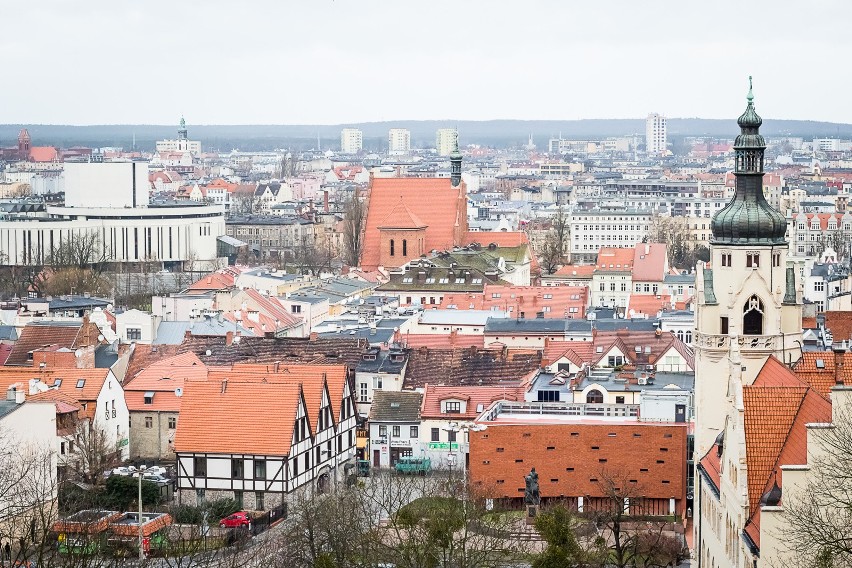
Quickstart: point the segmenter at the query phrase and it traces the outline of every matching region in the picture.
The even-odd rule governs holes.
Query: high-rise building
[[[456,129],[452,128],[443,128],[436,131],[436,148],[439,156],[449,156],[453,151],[454,146],[457,133]]]
[[[341,153],[346,154],[357,154],[363,149],[363,135],[361,129],[351,128],[345,128],[341,130]]]
[[[410,135],[410,131],[407,129],[394,128],[389,130],[388,139],[388,153],[391,155],[405,155],[409,153],[411,148]]]
[[[667,121],[666,117],[656,113],[648,114],[646,121],[646,152],[649,154],[664,154],[667,149]]]

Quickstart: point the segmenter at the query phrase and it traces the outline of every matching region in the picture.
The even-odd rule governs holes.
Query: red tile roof
[[[505,231],[473,231],[468,233],[465,239],[465,244],[478,243],[484,246],[494,243],[499,247],[516,247],[525,244],[529,244],[527,233],[519,231],[515,232]]]
[[[480,334],[459,334],[454,331],[448,334],[425,334],[397,333],[394,340],[411,348],[418,348],[425,347],[431,349],[439,349],[471,347],[484,348],[484,335]]]
[[[585,310],[588,303],[588,288],[573,286],[506,286],[485,284],[483,293],[451,293],[444,295],[440,308],[446,309],[450,306],[457,306],[452,309],[465,310],[489,310],[496,308],[507,312],[511,306],[513,314],[528,313],[527,318],[538,312],[543,312],[545,318],[565,318],[570,316],[576,319],[585,319]],[[545,306],[550,307],[549,311],[542,310]],[[570,308],[575,308],[576,312],[569,312]]]
[[[425,250],[446,250],[455,245],[461,245],[467,233],[466,192],[464,182],[454,189],[449,178],[373,178],[370,187],[361,266],[365,270],[375,270],[380,262],[380,227],[397,205],[402,200],[414,216],[426,225],[425,234]]]
[[[43,163],[50,162],[54,162],[58,161],[58,154],[55,147],[31,147],[29,157],[30,161]]]
[[[635,293],[630,295],[627,310],[630,317],[639,317],[641,313],[655,319],[660,311],[671,309],[671,296],[666,294],[662,294],[658,296],[647,294],[637,294]]]
[[[204,276],[189,286],[189,290],[198,291],[215,291],[229,289],[234,287],[236,277],[239,273],[239,269],[234,268],[230,268],[211,273]]]
[[[823,314],[825,318],[825,326],[831,333],[834,341],[847,341],[852,340],[852,311],[828,311]]]
[[[32,365],[32,359],[29,354],[33,350],[55,345],[60,348],[64,347],[74,350],[80,347],[95,345],[99,343],[97,339],[100,331],[95,323],[66,324],[55,324],[38,322],[26,325],[14,345],[5,365]]]
[[[798,379],[796,375],[774,357],[769,357],[752,385],[743,387],[744,420],[746,449],[746,462],[748,470],[748,493],[750,517],[744,529],[759,548],[760,542],[760,510],[759,503],[762,496],[776,481],[780,487],[783,483],[781,465],[799,465],[807,463],[807,440],[806,425],[810,423],[830,422],[831,418],[831,404],[827,399]]]
[[[634,282],[641,281],[662,282],[666,272],[667,264],[667,252],[665,244],[653,243],[640,243],[635,246],[633,257],[633,274],[632,278]]]
[[[472,420],[496,401],[501,400],[522,401],[524,398],[525,386],[437,386],[426,384],[421,406],[421,419],[428,419],[432,418],[453,420],[464,419]],[[446,414],[441,412],[441,401],[451,398],[466,401],[466,412],[462,413]]]
[[[801,359],[794,364],[793,371],[799,379],[813,388],[823,396],[828,398],[831,390],[836,384],[838,378],[847,385],[852,385],[852,353],[842,353],[842,366],[837,370],[835,363],[835,354],[830,351],[809,352],[803,352]],[[823,361],[818,367],[817,363],[818,359]]]
[[[554,272],[553,276],[573,277],[579,279],[591,279],[595,269],[595,265],[564,265]]]
[[[602,247],[598,253],[596,271],[614,271],[631,272],[632,268],[634,253],[634,249]]]
[[[195,380],[186,381],[181,406],[181,410],[174,441],[175,451],[184,453],[191,452],[283,456],[289,456],[296,414],[301,394],[300,385],[296,383],[249,381],[242,381],[234,378],[227,381]]]
[[[401,198],[397,204],[379,226],[380,229],[424,229],[427,225],[418,218],[406,205]]]

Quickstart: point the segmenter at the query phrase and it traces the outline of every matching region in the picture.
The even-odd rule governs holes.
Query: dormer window
[[[83,388],[85,384],[85,379],[78,379],[77,383],[76,384],[76,388]]]
[[[144,404],[147,405],[151,405],[153,404],[154,392],[150,391],[144,393]]]
[[[53,386],[54,388],[58,388],[61,386],[62,380],[61,378],[58,378],[54,380]]]

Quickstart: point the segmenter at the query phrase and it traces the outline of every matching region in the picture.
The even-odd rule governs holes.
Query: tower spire
[[[454,134],[453,145],[453,149],[450,156],[451,166],[451,183],[453,187],[458,187],[461,181],[461,174],[462,156],[459,149],[458,138],[458,130],[456,130]]]
[[[763,193],[764,153],[766,146],[763,136],[758,132],[763,120],[755,111],[751,76],[749,76],[749,86],[746,109],[737,121],[741,131],[734,142],[735,158],[734,174],[736,179],[735,194],[731,202],[714,216],[711,226],[712,232],[712,243],[730,245],[778,244],[786,244],[786,232],[787,226],[785,217],[767,202]]]

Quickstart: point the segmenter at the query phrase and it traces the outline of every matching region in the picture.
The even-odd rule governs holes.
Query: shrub
[[[226,498],[209,501],[206,505],[208,512],[208,518],[211,523],[217,522],[222,518],[241,510],[240,506],[235,500]]]

